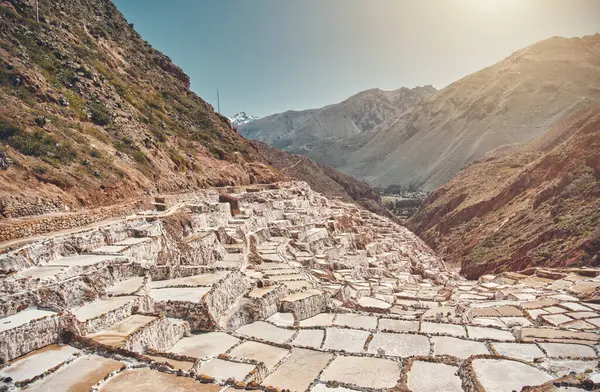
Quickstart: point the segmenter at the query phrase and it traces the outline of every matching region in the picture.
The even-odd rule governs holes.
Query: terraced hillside
[[[582,391],[600,388],[598,362],[600,314],[600,269],[529,269],[521,272],[482,276],[478,281],[467,281],[453,272],[415,235],[386,219],[350,204],[325,198],[302,183],[280,183],[265,187],[228,188],[200,192],[178,203],[79,233],[56,235],[0,255],[0,269],[9,272],[0,277],[0,383],[3,389],[37,391],[59,390],[132,391],[148,390],[217,391],[252,389],[327,392],[330,388],[348,391],[521,391]]]

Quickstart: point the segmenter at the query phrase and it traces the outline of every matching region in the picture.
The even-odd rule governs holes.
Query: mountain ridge
[[[545,132],[555,123],[586,107],[600,102],[600,38],[600,34],[577,38],[555,37],[535,43],[514,53],[494,64],[464,77],[417,102],[408,110],[403,111],[359,132],[355,128],[332,136],[324,133],[317,139],[312,129],[300,135],[285,131],[286,127],[280,127],[266,135],[252,123],[253,129],[242,128],[241,132],[251,138],[260,139],[272,145],[331,165],[345,173],[378,186],[417,184],[425,190],[433,190],[449,181],[460,169],[489,152],[503,146],[526,142]],[[267,124],[262,128],[273,130],[273,124]]]
[[[521,50],[493,65],[458,80],[422,102],[412,111],[380,128],[369,141],[350,153],[349,164],[339,168],[360,178],[368,178],[372,184],[381,184],[417,182],[426,189],[434,189],[447,181],[466,164],[499,146],[529,140],[550,128],[558,119],[567,117],[584,106],[600,101],[600,90],[593,81],[600,81],[600,35],[572,39],[554,38],[539,42]]]
[[[289,152],[300,153],[323,163],[331,164],[322,154],[311,154],[311,150],[322,141],[335,141],[370,131],[392,117],[410,109],[427,96],[437,91],[431,86],[424,86],[410,89],[405,87],[395,90],[386,91],[379,89],[371,89],[359,92],[338,103],[325,106],[321,108],[302,110],[291,110],[281,113],[271,115],[245,124],[239,127],[240,133],[247,138],[264,142]]]

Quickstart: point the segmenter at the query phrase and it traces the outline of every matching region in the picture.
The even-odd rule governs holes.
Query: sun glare
[[[464,2],[474,10],[479,12],[492,13],[501,13],[512,12],[520,9],[523,4],[523,0],[468,0]]]

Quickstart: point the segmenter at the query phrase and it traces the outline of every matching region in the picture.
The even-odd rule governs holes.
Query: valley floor
[[[264,186],[205,190],[177,200],[156,200],[156,210],[139,211],[129,216],[12,244],[0,257],[0,371],[0,388],[7,390],[50,391],[136,391],[159,390],[215,392],[248,389],[330,392],[399,390],[428,391],[578,391],[600,389],[600,288],[600,269],[532,269],[482,277],[477,281],[467,281],[451,269],[413,233],[389,220],[348,203],[329,199],[311,190],[305,183],[291,182]]]

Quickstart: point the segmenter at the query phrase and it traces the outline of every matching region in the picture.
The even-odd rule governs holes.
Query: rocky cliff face
[[[140,37],[109,0],[63,1],[44,1],[39,4],[40,21],[36,21],[35,0],[13,0],[0,2],[0,211],[3,218],[71,211],[78,208],[107,205],[150,194],[178,192],[205,187],[277,181],[279,176],[266,162],[231,125],[228,120],[215,112],[212,107],[192,92],[188,76],[166,56],[154,49]]]
[[[583,266],[600,264],[600,142],[600,106],[580,112],[567,120],[558,123],[543,135],[526,144],[511,146],[488,156],[464,169],[449,183],[436,191],[427,199],[420,212],[410,219],[409,226],[451,262],[461,263],[462,271],[467,277],[477,277],[488,272],[513,271],[532,266]]]
[[[426,98],[438,91],[431,86],[410,88],[405,88],[389,91],[374,89],[363,91],[337,104],[330,105],[322,108],[299,111],[290,111],[265,117],[239,126],[240,133],[247,138],[261,141],[286,151],[302,154],[322,163],[337,165],[342,157],[337,157],[333,154],[320,154],[320,144],[325,140],[331,142],[350,137],[372,130],[384,122],[397,117],[410,110]]]

